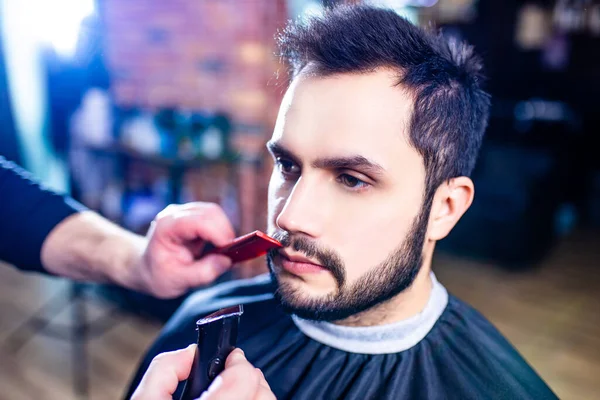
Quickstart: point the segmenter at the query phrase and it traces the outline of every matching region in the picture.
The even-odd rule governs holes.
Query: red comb
[[[208,248],[203,252],[202,256],[210,254],[221,254],[231,258],[233,263],[237,263],[259,257],[264,255],[271,249],[283,247],[281,243],[258,230],[235,239],[229,244],[222,247],[214,247]]]

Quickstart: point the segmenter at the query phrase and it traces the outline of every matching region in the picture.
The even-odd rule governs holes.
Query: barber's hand
[[[229,220],[220,206],[212,203],[195,202],[182,205],[171,205],[157,215],[151,226],[147,235],[147,245],[139,261],[134,264],[131,276],[139,280],[138,287],[160,298],[175,297],[184,293],[191,288],[211,283],[231,267],[231,259],[221,255],[210,255],[198,260],[196,258],[207,241],[217,246],[224,246],[234,238],[234,231]]]
[[[212,383],[206,392],[201,395],[200,400],[276,400],[261,370],[254,367],[246,360],[243,352],[239,349],[235,349],[226,360],[225,369]]]
[[[184,349],[159,354],[154,358],[131,398],[131,400],[172,400],[172,395],[175,392],[180,381],[187,379],[190,373],[197,345],[191,345]]]
[[[242,351],[236,348],[226,360],[225,369],[213,382],[208,391],[202,394],[200,400],[276,400],[260,370],[252,366],[246,359]],[[136,390],[133,395],[131,400],[171,400],[179,382],[188,378],[192,365],[196,346],[192,345],[185,349],[161,354],[154,358]]]

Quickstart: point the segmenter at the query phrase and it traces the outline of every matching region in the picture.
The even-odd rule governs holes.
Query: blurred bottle
[[[110,100],[108,94],[103,90],[96,88],[92,88],[84,94],[81,105],[72,117],[71,123],[72,139],[82,145],[102,147],[109,145],[112,141],[112,127],[113,119]]]
[[[199,113],[194,113],[190,119],[189,125],[190,143],[192,147],[193,153],[193,158],[202,157],[202,138],[210,122],[206,115]]]
[[[158,153],[162,156],[172,158],[177,157],[178,153],[178,127],[179,123],[176,110],[172,108],[165,108],[158,111],[154,118],[155,123],[158,131],[160,143],[160,149]]]
[[[200,146],[203,157],[213,160],[223,158],[228,151],[228,140],[231,129],[231,124],[229,118],[224,114],[217,114],[212,119],[207,129],[202,133]]]
[[[154,122],[153,117],[149,112],[144,112],[131,118],[123,123],[121,134],[121,141],[124,146],[141,153],[153,155],[159,153],[161,146],[161,141],[160,134]]]

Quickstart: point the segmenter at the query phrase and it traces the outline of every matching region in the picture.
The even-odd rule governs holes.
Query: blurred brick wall
[[[111,76],[113,94],[118,104],[141,106],[151,109],[168,106],[194,110],[225,111],[231,114],[237,123],[257,126],[272,123],[282,92],[275,86],[273,77],[280,65],[274,56],[274,34],[288,19],[284,0],[104,0],[103,13],[106,30],[106,57]]]
[[[281,67],[275,56],[275,33],[284,26],[288,18],[286,0],[103,0],[101,13],[105,27],[105,57],[111,80],[111,91],[117,105],[155,110],[162,107],[173,107],[192,111],[225,112],[233,118],[235,127],[232,138],[232,146],[249,162],[240,164],[236,174],[240,209],[240,231],[264,229],[266,214],[266,196],[270,163],[265,161],[265,143],[270,137],[286,82],[277,82],[275,75]],[[265,266],[260,262],[254,265]]]

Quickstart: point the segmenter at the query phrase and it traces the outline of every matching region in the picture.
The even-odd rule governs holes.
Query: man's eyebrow
[[[277,142],[272,141],[268,141],[266,145],[269,151],[273,154],[278,156],[282,156],[286,158],[289,158],[293,160],[296,160],[297,158],[293,153],[284,147],[284,146]]]
[[[352,155],[350,156],[320,158],[311,163],[311,167],[323,169],[347,169],[356,170],[375,177],[383,175],[386,171],[382,166],[375,162],[370,160],[363,156],[359,155]],[[278,142],[268,142],[267,147],[271,153],[293,160],[298,159],[295,155]]]
[[[353,155],[351,156],[325,158],[320,158],[314,161],[311,165],[313,168],[334,169],[348,169],[355,170],[376,176],[380,176],[384,174],[385,170],[382,166],[375,162],[370,160],[363,156],[359,155]]]

